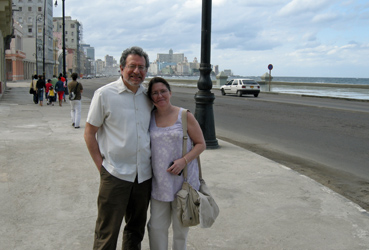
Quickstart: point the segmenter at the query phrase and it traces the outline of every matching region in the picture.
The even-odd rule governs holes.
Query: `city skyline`
[[[219,70],[230,69],[237,75],[259,76],[268,71],[268,64],[273,64],[272,75],[279,76],[344,77],[369,78],[366,61],[369,56],[369,39],[367,32],[369,21],[369,2],[348,0],[324,0],[316,2],[306,0],[256,1],[236,1],[212,0],[212,33],[211,64],[219,66]],[[65,0],[66,15],[83,23],[84,30],[83,41],[95,48],[96,59],[102,59],[106,55],[111,55],[119,60],[121,52],[126,48],[134,45],[141,46],[149,55],[151,62],[155,60],[158,53],[165,53],[172,48],[175,53],[184,53],[190,62],[195,56],[200,62],[201,40],[201,0],[189,0],[174,3],[168,0],[157,0],[126,2],[112,0],[108,2],[104,1]],[[61,16],[61,9],[58,5],[54,10],[54,16]]]

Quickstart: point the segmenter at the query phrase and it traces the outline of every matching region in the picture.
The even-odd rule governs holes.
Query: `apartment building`
[[[81,52],[83,53],[82,49],[80,45],[82,38],[83,29],[82,28],[82,24],[78,20],[74,20],[69,16],[65,16],[65,39],[66,61],[66,71],[69,76],[72,72],[83,73],[82,65],[83,65]],[[59,55],[58,60],[59,64],[58,71],[63,72],[62,68],[63,62],[62,63],[63,57],[62,53],[63,49],[63,38],[62,34],[63,30],[63,17],[53,17],[53,33],[55,38],[57,38],[57,47],[59,51]]]
[[[52,30],[53,4],[53,0],[13,0],[13,12],[14,22],[18,24],[22,28],[18,32],[18,37],[14,37],[17,39],[15,52],[23,51],[24,55],[24,59],[20,55],[16,57],[18,61],[14,64],[14,56],[10,65],[18,67],[20,68],[23,62],[23,69],[21,70],[14,68],[11,72],[19,72],[23,71],[24,78],[28,78],[33,74],[45,74],[46,77],[51,77],[53,73],[53,67],[55,63],[53,59],[53,35]],[[15,77],[19,79],[23,78],[18,73]]]
[[[10,39],[12,35],[12,4],[11,0],[0,0],[0,99],[5,91],[6,85],[5,62],[5,49],[7,49],[10,45]]]
[[[157,61],[160,63],[174,63],[174,65],[178,63],[184,62],[184,53],[176,53],[174,54],[172,49],[170,49],[169,52],[169,54],[158,53],[157,56]]]

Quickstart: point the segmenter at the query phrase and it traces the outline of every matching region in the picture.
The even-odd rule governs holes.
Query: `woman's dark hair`
[[[171,89],[169,84],[164,78],[160,77],[155,77],[153,78],[152,78],[148,84],[148,93],[147,91],[149,99],[152,101],[151,92],[152,94],[152,88],[154,84],[159,83],[163,83],[171,93]]]

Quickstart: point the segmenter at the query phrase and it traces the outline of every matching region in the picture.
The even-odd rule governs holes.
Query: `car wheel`
[[[254,97],[258,97],[258,94],[254,94]]]
[[[240,97],[242,96],[242,92],[241,91],[237,91],[237,96]]]
[[[221,93],[222,95],[226,95],[225,91],[223,90],[225,89],[221,89]]]

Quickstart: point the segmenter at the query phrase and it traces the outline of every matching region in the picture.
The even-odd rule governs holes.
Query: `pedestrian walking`
[[[38,104],[38,99],[37,86],[38,76],[36,75],[35,74],[31,82],[31,87],[29,87],[33,90],[31,90],[33,95],[33,102],[36,104]]]
[[[38,97],[40,107],[41,106],[43,106],[43,96],[45,88],[45,82],[42,75],[39,75],[39,78],[36,85]]]
[[[60,79],[63,83],[64,92],[63,93],[63,98],[64,102],[66,102],[65,95],[66,95],[68,94],[67,81],[65,77],[64,77],[62,73],[59,74]]]
[[[71,114],[72,124],[76,129],[80,128],[81,110],[81,95],[83,91],[83,87],[81,83],[77,82],[78,74],[76,73],[72,73],[72,81],[68,83],[68,87],[70,95],[73,91],[75,98],[70,100],[71,110]]]
[[[53,79],[52,77],[51,82],[53,86],[53,87],[55,91],[55,87],[57,80],[58,82],[58,77],[57,79],[56,75],[53,75]]]
[[[50,87],[52,87],[51,79],[48,79],[45,85],[45,96],[46,100],[48,100],[48,96]]]
[[[64,93],[64,85],[62,81],[60,76],[59,75],[58,81],[55,86],[55,90],[57,93],[58,94],[59,106],[62,106],[62,102]]]
[[[55,92],[53,86],[50,86],[49,90],[48,101],[49,99],[48,105],[50,105],[54,106],[53,102],[55,102],[56,97]]]

